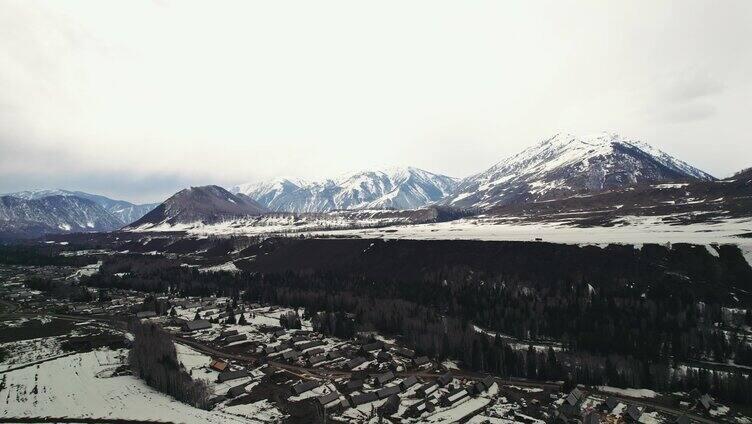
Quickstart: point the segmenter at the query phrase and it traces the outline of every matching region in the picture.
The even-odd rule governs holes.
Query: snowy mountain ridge
[[[692,180],[715,180],[712,176],[641,141],[626,138],[614,133],[604,132],[596,135],[578,136],[567,133],[560,133],[499,162],[482,172],[468,177],[461,181],[456,191],[443,202],[452,206],[486,208],[513,203],[535,201],[578,192],[590,192],[646,183]]]
[[[75,191],[60,189],[38,189],[36,190],[27,190],[6,194],[9,196],[29,200],[36,200],[52,196],[77,197],[93,201],[104,208],[108,212],[114,216],[114,218],[120,222],[120,227],[135,221],[156,207],[159,203],[143,204],[135,204],[122,200],[116,200],[103,196],[79,191]]]
[[[437,201],[450,194],[456,185],[458,180],[454,178],[433,173],[412,167],[388,167],[379,169],[361,171],[343,175],[337,178],[311,182],[299,179],[285,178],[277,178],[267,181],[237,185],[231,188],[231,192],[245,194],[254,199],[272,211],[301,212],[320,212],[344,209],[415,209]]]
[[[117,229],[122,226],[121,222],[101,206],[90,200],[75,196],[52,195],[36,199],[27,199],[11,196],[0,196],[0,233],[21,237],[32,237],[47,233],[85,232],[98,231],[109,231]]]

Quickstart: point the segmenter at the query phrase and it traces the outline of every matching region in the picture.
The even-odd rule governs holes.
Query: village
[[[323,334],[320,325],[298,309],[243,301],[226,297],[183,297],[167,294],[153,295],[126,289],[88,290],[87,300],[52,299],[49,292],[32,289],[24,283],[31,270],[3,268],[0,295],[3,308],[3,359],[0,398],[5,399],[4,416],[13,417],[15,407],[24,417],[33,411],[23,401],[32,399],[24,387],[24,397],[1,393],[23,389],[14,380],[14,374],[60,358],[61,342],[45,342],[43,337],[15,341],[10,334],[26,325],[54,325],[65,322],[75,323],[70,335],[51,334],[51,339],[82,337],[83,328],[97,328],[92,334],[105,342],[90,344],[93,352],[119,353],[123,358],[114,375],[128,374],[124,356],[129,343],[128,322],[152,323],[166,332],[173,341],[181,367],[195,380],[204,381],[209,393],[210,412],[254,422],[346,422],[443,423],[458,422],[481,423],[638,423],[750,422],[746,417],[713,400],[711,396],[700,392],[664,394],[643,390],[577,386],[566,388],[562,382],[509,379],[467,371],[454,361],[429,358],[400,343],[399,338],[389,338],[372,331],[358,331],[354,338],[345,340]],[[111,337],[102,339],[103,331],[124,337],[124,345],[112,344]],[[46,267],[33,270],[52,278],[67,278]],[[78,349],[73,355],[87,355],[86,349]]]

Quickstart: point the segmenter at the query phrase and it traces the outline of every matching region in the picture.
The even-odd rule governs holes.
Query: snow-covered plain
[[[663,217],[627,217],[624,225],[608,227],[574,227],[563,222],[525,223],[489,218],[472,218],[446,222],[404,226],[396,226],[373,229],[362,229],[316,232],[312,234],[323,236],[329,235],[356,236],[367,238],[402,239],[425,239],[429,240],[448,239],[514,241],[534,241],[538,239],[547,242],[570,244],[588,244],[599,245],[616,243],[641,245],[647,243],[690,243],[694,244],[727,243],[745,246],[752,246],[752,239],[739,237],[740,234],[752,232],[752,219],[731,219],[717,223],[701,223],[681,225],[671,225],[663,222]]]
[[[138,378],[131,376],[111,377],[112,371],[124,362],[125,350],[98,350],[52,360],[39,365],[5,373],[5,385],[0,394],[0,417],[59,417],[149,420],[164,422],[200,424],[265,422],[250,414],[244,417],[221,411],[207,411],[184,404],[147,386]]]
[[[312,214],[297,214],[285,213],[260,215],[222,221],[209,224],[200,221],[181,223],[170,223],[166,221],[155,224],[147,223],[127,229],[133,232],[186,232],[190,234],[207,235],[234,235],[238,234],[247,235],[279,234],[298,233],[309,231],[374,227],[382,227],[387,225],[406,224],[411,223],[411,218],[407,216],[396,214],[392,211],[375,210],[341,211],[336,211]]]
[[[231,272],[235,273],[240,271],[232,261],[209,267],[199,269],[200,272]]]
[[[40,361],[64,355],[60,347],[62,337],[48,337],[44,338],[40,338],[24,340],[0,344],[0,348],[7,352],[13,353],[7,356],[0,364],[0,372],[10,369],[20,367]],[[10,330],[0,327],[0,331],[10,331]]]
[[[644,244],[686,243],[699,245],[724,244],[737,244],[748,263],[752,264],[752,238],[741,235],[752,233],[752,218],[736,218],[717,221],[677,225],[672,222],[672,216],[624,216],[611,226],[578,227],[564,221],[531,222],[510,218],[480,216],[445,222],[418,224],[391,224],[375,218],[360,217],[355,220],[336,217],[336,212],[325,219],[305,219],[293,222],[291,217],[261,223],[255,220],[239,220],[208,224],[199,223],[161,226],[132,230],[137,231],[177,231],[199,236],[218,235],[265,235],[269,236],[304,235],[316,237],[347,237],[393,239],[436,240],[534,241],[541,241],[554,243],[586,245],[630,244],[638,247]]]
[[[347,220],[305,220],[296,224],[285,218],[265,223],[237,220],[211,224],[196,223],[138,229],[133,231],[167,231],[186,232],[193,235],[282,235],[291,233],[318,236],[347,236],[369,238],[400,239],[422,239],[433,240],[448,239],[514,241],[534,241],[539,238],[547,242],[571,244],[598,244],[691,243],[696,244],[727,243],[752,246],[752,238],[743,238],[740,234],[752,232],[752,218],[729,219],[717,222],[709,222],[678,225],[667,222],[668,216],[629,216],[621,218],[616,225],[605,227],[576,227],[566,222],[524,222],[513,219],[480,216],[445,222],[407,225],[399,224],[369,228],[384,222],[378,220],[360,219],[355,221]],[[329,229],[320,229],[323,223],[328,223]]]

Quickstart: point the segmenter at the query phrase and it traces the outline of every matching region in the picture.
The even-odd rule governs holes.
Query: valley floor
[[[172,228],[160,228],[161,231],[184,231],[189,234],[201,236],[216,235],[277,235],[304,234],[316,237],[341,237],[430,240],[538,241],[567,244],[589,245],[630,244],[637,246],[644,244],[686,243],[699,245],[724,244],[735,244],[741,248],[748,262],[752,265],[752,218],[739,218],[675,225],[672,216],[626,216],[615,220],[611,226],[576,226],[569,221],[532,222],[514,218],[485,217],[481,216],[445,222],[407,225],[392,225],[373,228],[318,229],[305,227],[296,229],[291,226],[266,226],[244,225],[234,222],[227,222],[207,225],[201,224],[179,226]]]
[[[273,226],[248,224],[243,222],[230,221],[213,224],[184,224],[151,228],[147,232],[183,232],[194,235],[269,235],[302,234],[318,236],[332,236],[374,238],[442,240],[452,239],[500,241],[534,241],[539,238],[547,242],[571,244],[603,244],[686,243],[696,244],[725,243],[752,245],[752,218],[733,218],[723,220],[676,225],[670,216],[627,216],[619,218],[607,226],[576,226],[570,221],[533,222],[515,218],[492,217],[480,216],[444,222],[373,227],[350,225],[326,230],[316,226],[277,225]]]
[[[422,239],[429,240],[450,239],[504,241],[534,241],[538,239],[548,242],[570,244],[610,244],[614,243],[639,245],[647,243],[687,243],[696,244],[727,243],[752,246],[752,238],[739,236],[752,233],[752,219],[732,219],[716,223],[704,223],[688,224],[679,226],[667,224],[659,217],[626,217],[622,223],[613,226],[577,227],[561,222],[544,222],[532,223],[501,219],[480,217],[446,222],[405,226],[394,226],[375,229],[341,230],[314,233],[323,236],[327,235],[358,236],[366,238],[407,239]]]

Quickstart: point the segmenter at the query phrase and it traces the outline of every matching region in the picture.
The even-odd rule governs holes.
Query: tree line
[[[175,346],[167,333],[155,324],[146,324],[135,321],[130,324],[130,330],[134,337],[133,343],[128,356],[129,362],[132,372],[143,380],[148,385],[181,401],[197,407],[206,409],[209,405],[209,392],[204,382],[199,380],[193,380],[178,361]]]

